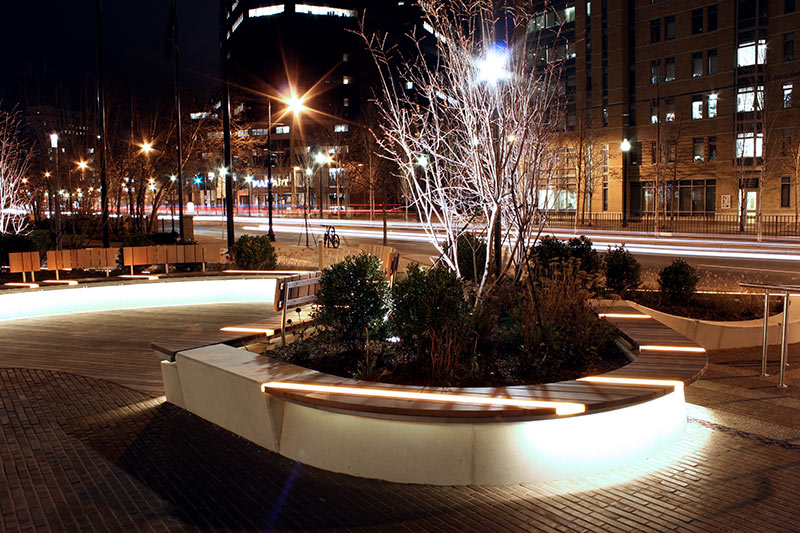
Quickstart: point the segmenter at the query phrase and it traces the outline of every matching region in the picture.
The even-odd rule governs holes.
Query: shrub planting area
[[[629,362],[615,343],[616,331],[598,316],[590,300],[604,291],[602,277],[604,262],[585,237],[565,243],[545,238],[526,257],[527,266],[481,289],[474,281],[461,278],[445,266],[423,267],[413,264],[391,289],[376,258],[366,255],[352,257],[323,271],[315,322],[306,330],[295,333],[295,342],[269,353],[274,357],[330,374],[391,383],[448,386],[497,386],[551,382],[606,372]]]

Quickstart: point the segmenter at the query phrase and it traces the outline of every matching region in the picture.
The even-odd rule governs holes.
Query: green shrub
[[[458,252],[457,256],[459,269],[462,279],[479,283],[485,267],[487,248],[486,242],[470,233],[465,233],[458,237]]]
[[[627,292],[636,288],[641,284],[641,266],[634,256],[623,247],[623,246],[608,249],[605,258],[605,269],[606,287],[611,290],[622,296]]]
[[[380,259],[365,252],[357,256],[348,256],[344,261],[330,266],[323,271],[317,296],[318,309],[315,313],[315,320],[337,340],[349,345],[353,348],[363,347],[367,340],[383,340],[386,336],[385,318],[389,310],[389,284],[381,268]]]
[[[599,273],[601,262],[599,256],[593,248],[593,242],[584,236],[570,239],[567,243],[551,236],[545,236],[531,249],[530,257],[536,264],[537,271],[544,277],[552,277],[559,268],[564,266],[571,261],[576,262],[579,269],[591,275]]]
[[[11,253],[35,251],[38,249],[36,242],[30,235],[26,234],[0,234],[0,264],[7,265],[9,264],[9,259],[8,254]]]
[[[658,283],[663,297],[672,303],[681,304],[688,304],[693,298],[699,278],[695,268],[682,259],[676,259],[673,263],[661,269],[658,279]]]
[[[277,256],[270,240],[267,235],[256,236],[242,235],[234,244],[229,251],[232,260],[237,268],[248,270],[274,270],[277,263]]]
[[[393,293],[392,318],[399,337],[404,346],[418,357],[425,355],[430,356],[431,371],[435,375],[452,374],[456,367],[466,340],[466,324],[469,313],[469,308],[465,300],[464,283],[452,270],[442,266],[424,269],[417,264],[410,264],[406,277],[395,285]]]

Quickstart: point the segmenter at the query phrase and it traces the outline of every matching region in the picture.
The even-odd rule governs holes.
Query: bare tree
[[[458,260],[458,237],[470,229],[488,241],[489,249],[477,289],[478,301],[490,281],[491,257],[497,258],[505,245],[510,249],[497,278],[513,266],[522,267],[531,244],[538,236],[541,220],[538,191],[546,189],[554,159],[553,142],[561,123],[563,100],[558,90],[560,73],[559,62],[549,62],[526,31],[531,15],[522,4],[510,8],[507,2],[488,0],[456,0],[445,3],[420,0],[423,21],[432,36],[409,35],[411,53],[405,56],[382,35],[364,36],[381,75],[382,97],[377,104],[382,121],[382,135],[378,139],[383,155],[396,165],[401,178],[405,181],[425,232],[440,254],[441,261],[460,275]],[[435,57],[424,52],[428,40],[434,41]],[[500,239],[488,238],[498,231]]]
[[[15,110],[11,112],[0,110],[0,234],[10,233],[15,234],[24,232],[27,227],[27,219],[28,203],[23,184],[23,179],[30,165],[32,153],[29,146],[24,142],[22,135],[22,125],[19,113]]]

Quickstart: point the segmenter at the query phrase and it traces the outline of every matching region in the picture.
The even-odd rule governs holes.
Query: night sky
[[[88,85],[93,92],[96,70],[96,29],[95,0],[16,0],[3,3],[0,37],[2,65],[0,72],[0,99],[4,108],[31,103],[47,103],[57,92],[74,100],[80,98],[81,89]],[[132,87],[138,100],[146,105],[172,95],[174,65],[167,31],[172,0],[103,0],[104,61],[106,70],[107,91],[129,92]],[[182,77],[182,88],[202,94],[214,83],[219,71],[218,44],[219,0],[178,0]]]

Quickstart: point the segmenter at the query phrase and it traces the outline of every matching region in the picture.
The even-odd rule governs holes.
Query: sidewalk
[[[131,376],[140,368],[151,368],[154,356],[140,329],[120,327],[121,317],[96,314],[59,317],[61,331],[115,330],[125,354],[113,362],[125,371],[128,387],[92,375],[91,358],[108,373],[109,365],[100,364],[110,356],[97,349],[84,356],[83,376],[59,370],[59,360],[70,361],[83,350],[84,337],[63,334],[58,342],[36,342],[35,326],[19,322],[0,324],[0,334],[20,355],[29,348],[52,360],[49,369],[0,368],[0,531],[141,531],[290,530],[327,529],[355,531],[797,531],[800,508],[800,364],[789,368],[788,390],[774,388],[774,378],[757,378],[760,351],[712,352],[707,376],[686,389],[687,399],[694,404],[684,436],[664,454],[602,475],[556,483],[494,487],[445,487],[401,485],[326,472],[291,461],[264,450],[164,401],[157,391],[139,390]],[[148,309],[147,318],[161,330],[181,316],[181,328],[212,328],[213,306],[207,306],[206,316],[190,324],[182,308]],[[228,315],[241,312],[230,306]]]

